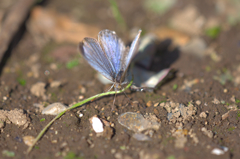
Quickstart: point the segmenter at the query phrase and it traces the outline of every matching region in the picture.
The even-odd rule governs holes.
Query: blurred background
[[[66,65],[66,67],[75,67],[78,63],[79,54],[76,47],[84,37],[97,37],[98,32],[103,29],[107,29],[116,31],[126,44],[129,44],[136,34],[139,29],[143,29],[142,36],[147,35],[145,39],[149,40],[155,45],[157,52],[161,52],[161,58],[151,61],[152,70],[158,71],[170,67],[175,68],[179,66],[174,64],[182,52],[200,59],[206,58],[216,62],[220,61],[226,57],[225,63],[233,59],[228,59],[230,53],[235,57],[236,50],[232,51],[234,47],[238,47],[239,43],[236,39],[234,28],[237,28],[240,20],[240,1],[236,0],[214,0],[210,1],[206,0],[201,1],[195,0],[134,0],[130,1],[126,0],[106,0],[102,1],[96,0],[87,1],[75,0],[68,1],[60,0],[40,0],[36,1],[26,0],[9,0],[0,2],[0,25],[1,33],[0,40],[1,44],[0,57],[2,70],[12,50],[18,43],[22,39],[27,35],[30,40],[27,46],[34,50],[38,50],[45,61],[49,63],[53,60],[57,60],[59,65]],[[228,46],[229,55],[221,53],[222,43]],[[234,42],[226,42],[224,33],[227,33]],[[25,52],[25,55],[21,52],[21,58],[28,57],[32,52]],[[35,73],[39,66],[35,66],[32,69]],[[203,66],[210,70],[211,66]],[[51,68],[57,67],[52,64]],[[151,41],[152,36],[154,40]]]
[[[223,158],[239,158],[239,142],[240,66],[240,0],[67,0],[0,0],[0,97],[1,101],[0,114],[16,108],[27,114],[31,117],[31,127],[27,129],[22,129],[15,125],[5,124],[6,116],[1,124],[0,148],[11,151],[2,151],[3,155],[13,157],[15,151],[17,158],[24,158],[27,147],[23,142],[22,137],[28,135],[36,136],[41,129],[52,117],[41,113],[44,107],[56,102],[60,102],[68,106],[109,89],[111,85],[100,78],[81,56],[78,49],[78,44],[86,37],[97,38],[98,32],[104,29],[114,30],[128,47],[140,28],[142,30],[139,57],[133,60],[136,64],[132,72],[136,73],[134,84],[156,88],[164,77],[168,77],[163,85],[153,93],[133,92],[126,90],[129,100],[123,95],[118,95],[115,102],[116,108],[113,113],[112,106],[114,96],[108,96],[87,104],[68,113],[48,130],[49,138],[44,136],[32,154],[31,158],[44,158],[65,157],[70,150],[85,158],[106,158],[105,155],[119,159],[119,153],[128,156],[123,159],[136,158],[146,159],[151,158],[165,158],[169,159],[182,158],[218,158],[219,148]],[[132,139],[132,132],[119,125],[117,119],[120,114],[127,111],[145,114],[154,114],[154,119],[160,122],[162,127],[157,131],[149,131],[144,134],[150,136],[145,143],[140,139]],[[114,131],[110,135],[109,139],[96,137],[91,128],[88,119],[96,115],[113,123]],[[217,152],[209,152],[214,148],[218,148]],[[179,114],[183,109],[188,112]],[[185,120],[184,114],[190,119]]]

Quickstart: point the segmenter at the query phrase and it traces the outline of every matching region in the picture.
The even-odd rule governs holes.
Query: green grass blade
[[[133,78],[128,85],[123,89],[116,92],[114,91],[102,93],[91,97],[80,102],[73,105],[67,109],[58,114],[55,118],[54,118],[46,125],[35,139],[32,145],[28,148],[27,153],[28,154],[29,154],[35,145],[42,137],[47,130],[52,124],[53,122],[59,118],[69,110],[76,108],[83,105],[84,104],[88,102],[93,100],[93,99],[105,96],[110,95],[117,93],[118,94],[123,92],[129,88],[132,84],[133,82]]]

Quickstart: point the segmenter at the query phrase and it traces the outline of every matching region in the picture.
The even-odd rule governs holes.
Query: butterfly
[[[114,86],[115,86],[115,90],[117,90],[119,86],[120,86],[127,83],[128,82],[126,77],[127,71],[128,68],[131,61],[138,51],[141,31],[140,29],[139,31],[132,43],[130,48],[125,46],[123,42],[117,35],[115,31],[111,31],[106,29],[99,32],[98,37],[98,39],[91,38],[87,37],[83,39],[83,41],[79,44],[79,48],[82,55],[91,66],[97,71],[114,83],[112,87],[110,89]]]

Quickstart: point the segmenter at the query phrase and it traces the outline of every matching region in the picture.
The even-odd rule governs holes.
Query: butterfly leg
[[[116,84],[115,89],[115,94],[112,107],[112,111],[113,111],[115,106],[114,106],[116,98],[118,86],[118,84]]]
[[[107,90],[109,91],[105,91],[103,92],[108,92],[113,88],[114,84],[110,87],[111,88]]]

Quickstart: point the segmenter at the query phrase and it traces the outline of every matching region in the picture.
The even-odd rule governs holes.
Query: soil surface
[[[240,32],[239,17],[234,16],[235,11],[239,12],[240,4],[235,0],[226,1],[222,0],[206,1],[191,0],[169,1],[149,1],[153,3],[148,5],[147,1],[129,0],[117,1],[117,5],[127,27],[112,14],[110,1],[75,1],[51,0],[35,6],[32,10],[38,9],[45,12],[48,17],[52,16],[58,22],[55,27],[51,29],[51,18],[48,30],[37,23],[41,15],[31,13],[22,30],[23,34],[17,44],[12,50],[10,56],[5,59],[5,64],[2,68],[0,79],[0,119],[1,123],[0,144],[1,158],[31,158],[100,159],[114,158],[119,159],[155,159],[159,158],[176,159],[208,158],[215,159],[237,159],[240,155],[240,92],[239,88],[240,80]],[[159,40],[157,54],[150,69],[157,70],[161,68],[172,68],[171,73],[154,92],[137,92],[126,90],[127,97],[123,94],[116,95],[115,108],[112,112],[113,95],[100,98],[67,112],[59,119],[55,121],[29,154],[25,154],[27,150],[26,136],[35,137],[54,116],[41,114],[42,108],[58,101],[68,106],[87,98],[103,92],[112,86],[102,84],[96,77],[97,72],[82,58],[77,48],[78,44],[85,36],[96,37],[98,32],[103,29],[114,30],[128,45],[139,28],[143,29],[143,34],[152,33],[156,35]],[[135,132],[121,125],[117,119],[124,112],[135,112],[144,115],[154,115],[160,124],[160,128],[147,130],[140,132],[150,138],[146,141],[140,141],[133,137]],[[89,119],[95,115],[110,123],[112,132],[108,135],[99,136],[93,129]],[[4,15],[15,1],[0,2],[0,19],[4,19]],[[177,114],[180,105],[184,105],[187,115]],[[39,89],[34,91],[33,87],[40,82]],[[17,119],[12,119],[15,113]]]

